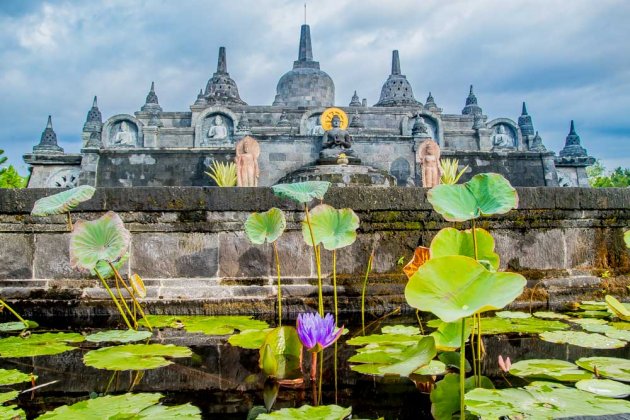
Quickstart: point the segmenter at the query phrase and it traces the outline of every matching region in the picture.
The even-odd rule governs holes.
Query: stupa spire
[[[393,50],[392,55],[392,66],[391,73],[386,81],[383,85],[380,98],[378,102],[375,106],[417,106],[420,104],[415,100],[410,83],[407,81],[406,76],[401,73],[399,54],[398,50]]]
[[[223,46],[219,48],[218,62],[217,65],[217,73],[223,73],[227,74],[226,50]]]
[[[482,114],[482,107],[478,106],[477,99],[473,91],[473,86],[471,83],[470,87],[469,94],[466,100],[466,104],[462,111],[462,115],[471,115]]]
[[[392,67],[391,74],[394,75],[401,75],[401,70],[400,63],[399,54],[398,50],[393,50],[392,55]]]
[[[204,96],[208,103],[212,104],[216,103],[242,105],[247,105],[240,97],[236,83],[229,75],[227,71],[226,47],[220,47],[219,50],[217,65],[217,70],[212,77],[207,83]],[[201,104],[199,97],[196,103]]]
[[[150,90],[146,97],[145,104],[141,107],[141,111],[146,112],[162,112],[162,108],[159,104],[158,98],[155,92],[155,84],[152,80]]]
[[[45,130],[42,133],[39,144],[33,147],[33,152],[41,154],[42,153],[52,153],[57,154],[65,152],[57,143],[57,138],[56,134],[53,129],[51,116],[49,114]]]
[[[522,107],[522,114],[520,114],[524,116],[528,115],[527,108],[526,109],[526,104],[523,100]]]
[[[528,114],[525,101],[522,104],[522,113],[520,117],[519,115],[518,121],[518,125],[521,131],[522,136],[534,136],[535,132],[531,117]]]
[[[313,59],[311,39],[310,30],[310,26],[306,24],[301,25],[301,32],[300,37],[299,48],[298,61],[312,61]]]
[[[580,136],[576,133],[574,121],[571,120],[570,126],[570,130],[565,140],[565,145],[563,149],[558,153],[560,157],[587,157],[587,151],[581,145]]]

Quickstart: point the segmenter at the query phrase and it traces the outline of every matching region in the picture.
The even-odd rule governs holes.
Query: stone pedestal
[[[368,166],[362,165],[345,165],[330,164],[326,165],[320,165],[303,167],[287,175],[280,180],[279,183],[291,183],[309,181],[326,181],[331,182],[333,186],[364,186],[387,187],[396,186],[397,182],[396,178],[385,171]]]

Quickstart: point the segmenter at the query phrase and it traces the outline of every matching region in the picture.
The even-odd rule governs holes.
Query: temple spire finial
[[[98,107],[97,100],[97,96],[95,95],[93,100],[93,104],[92,106],[93,108],[97,108]]]
[[[52,122],[51,115],[49,115],[48,118],[46,127],[47,129],[51,129],[53,128],[52,126]],[[573,121],[571,122],[572,124],[572,130],[573,128]]]
[[[299,46],[299,50],[298,61],[312,61],[313,59],[311,39],[310,33],[310,29],[309,25],[305,24],[301,28],[301,32]]]
[[[526,104],[523,100],[522,107],[522,114],[523,116],[528,115],[527,108],[526,109]]]
[[[307,9],[307,5],[305,1],[304,6],[304,25],[308,24],[307,23],[307,13],[306,15]]]
[[[473,86],[471,83],[469,91],[469,96],[470,96],[474,95],[473,90]]]
[[[399,54],[398,50],[393,50],[392,55],[392,67],[391,74],[394,75],[400,75],[401,73],[400,63]]]
[[[576,135],[575,129],[574,120],[571,120],[570,127],[570,131],[569,135]]]
[[[227,50],[223,46],[219,48],[218,62],[217,65],[217,73],[227,73],[226,51]]]

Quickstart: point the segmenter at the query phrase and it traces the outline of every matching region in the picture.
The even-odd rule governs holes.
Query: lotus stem
[[[29,328],[29,326],[28,322],[19,315],[14,309],[10,307],[7,303],[0,299],[0,305],[1,305],[9,310],[18,320],[24,324],[26,328]]]
[[[322,400],[322,388],[323,368],[323,350],[319,352],[319,370],[318,391],[318,405],[321,404]]]
[[[73,226],[70,212],[67,212],[66,215],[67,225],[69,229],[70,233],[73,230]]]
[[[307,225],[308,226],[312,244],[314,251],[317,272],[318,284],[318,311],[320,316],[324,317],[323,296],[322,286],[321,263],[321,257],[319,247],[315,243],[314,233],[312,227],[309,213],[308,206],[309,205],[305,204],[305,214]]]
[[[315,381],[317,377],[317,358],[318,354],[316,353],[311,353],[311,363],[310,380]]]
[[[112,383],[114,379],[118,373],[117,371],[113,373],[107,385],[105,391],[104,389],[104,394],[107,394]]]
[[[375,250],[373,248],[368,260],[362,289],[361,302],[361,309],[362,331],[363,335],[365,335],[365,299],[367,288],[368,278],[371,271],[374,255]]]
[[[122,301],[123,306],[131,318],[133,322],[134,330],[137,330],[138,325],[137,324],[137,320],[134,316],[126,302],[126,300],[122,294],[119,284],[119,280],[117,276],[115,276],[115,283],[117,291],[121,301]]]
[[[423,331],[422,321],[420,317],[420,313],[419,309],[416,309],[415,314],[416,312],[416,317],[418,321],[420,331],[423,336],[424,334],[424,329]]]
[[[134,320],[136,319],[135,314],[135,309],[137,308],[145,323],[152,333],[152,326],[147,318],[145,313],[140,304],[137,300],[133,291],[126,283],[118,271],[112,263],[108,262],[115,275],[120,281],[123,285],[129,294],[134,304]],[[137,326],[137,321],[136,324]]]
[[[94,270],[109,294],[111,298],[117,307],[120,313],[129,329],[133,329],[131,325],[117,299],[98,270],[94,266]]]
[[[337,293],[336,270],[336,249],[333,249],[332,254],[332,258],[333,280],[333,291],[334,307],[335,321],[335,325],[338,325],[338,302]]]
[[[460,370],[459,374],[460,390],[460,419],[465,419],[465,339],[466,317],[462,318],[461,332],[460,355]]]
[[[338,374],[337,370],[338,362],[338,354],[337,341],[335,341],[334,346],[334,379],[335,399],[335,404],[337,404],[338,396]]]
[[[478,376],[478,386],[481,386],[481,370],[482,348],[482,342],[481,319],[481,315],[477,313],[477,354],[478,370],[477,368]]]
[[[282,299],[281,278],[280,263],[278,251],[276,242],[275,241],[272,243],[273,247],[276,265],[277,277],[277,286],[278,292],[277,290],[278,298],[278,323],[281,328],[282,324]]]

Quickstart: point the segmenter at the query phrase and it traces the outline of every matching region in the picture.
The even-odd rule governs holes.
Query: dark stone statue
[[[350,164],[359,164],[360,162],[352,148],[352,138],[347,130],[340,128],[341,121],[338,116],[333,116],[331,123],[332,124],[332,128],[324,133],[323,137],[322,150],[319,157],[318,164],[335,164],[339,155],[342,153],[348,157]]]

